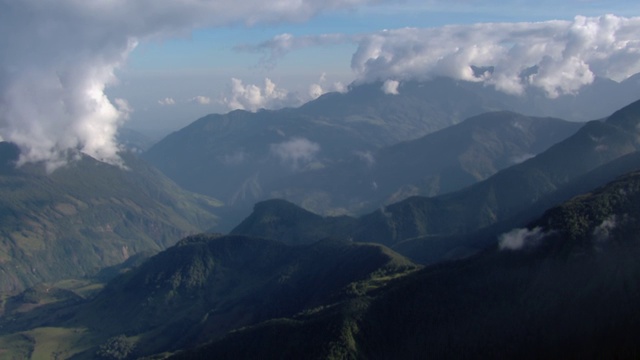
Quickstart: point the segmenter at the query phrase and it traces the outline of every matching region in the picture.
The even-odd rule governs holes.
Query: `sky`
[[[402,81],[443,75],[470,81],[479,81],[516,96],[530,86],[542,88],[549,97],[576,92],[598,75],[620,80],[640,71],[640,5],[637,1],[539,0],[474,1],[470,0],[387,1],[383,0],[280,0],[268,2],[253,0],[0,0],[0,138],[17,143],[22,151],[20,162],[44,162],[52,169],[65,163],[79,151],[108,162],[118,163],[116,136],[119,127],[133,128],[155,138],[174,131],[207,114],[299,105],[329,91],[347,91],[349,84],[374,81],[384,82],[383,91],[393,95]],[[492,67],[495,71],[478,74],[471,71],[470,65]],[[535,73],[524,78],[521,74],[535,68]]]

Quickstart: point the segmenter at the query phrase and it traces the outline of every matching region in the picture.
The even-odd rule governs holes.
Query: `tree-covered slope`
[[[279,209],[266,201],[260,208],[270,207],[268,219],[260,219],[265,212],[254,212],[248,221],[237,227],[233,232],[257,234],[265,229],[251,228],[267,221],[272,229],[278,229],[278,235],[282,237],[287,230],[299,238],[312,233],[330,233],[357,241],[382,243],[397,249],[407,256],[422,261],[431,262],[458,248],[464,253],[472,252],[483,246],[493,233],[512,223],[520,224],[538,215],[548,207],[553,206],[582,191],[603,184],[624,172],[638,168],[637,150],[640,145],[637,125],[640,121],[640,102],[636,102],[613,114],[605,122],[597,121],[589,122],[576,133],[535,157],[501,171],[485,180],[456,192],[430,198],[415,196],[355,219],[351,218],[314,217],[314,221],[296,223],[295,229],[285,224],[284,218],[276,215]],[[332,226],[340,218],[340,227]],[[271,232],[265,232],[262,236],[271,236]],[[310,236],[306,241],[314,240]],[[296,231],[303,228],[305,232]]]
[[[4,332],[15,333],[45,326],[73,329],[85,329],[84,339],[89,345],[80,358],[91,358],[100,345],[120,335],[134,339],[137,356],[192,347],[222,336],[232,330],[274,318],[293,316],[298,313],[314,312],[384,285],[391,279],[415,271],[418,267],[403,257],[382,246],[327,239],[311,245],[292,246],[276,241],[242,236],[196,235],[185,238],[172,247],[156,255],[143,264],[111,281],[100,293],[90,300],[63,307],[52,307],[52,311],[40,310],[39,316],[14,314],[3,325]]]
[[[262,358],[303,357],[311,359],[428,358],[637,358],[640,352],[637,335],[640,330],[640,308],[636,305],[640,299],[640,268],[637,259],[640,254],[640,204],[640,173],[634,172],[591,192],[575,198],[549,211],[525,228],[511,230],[503,234],[492,248],[471,258],[429,267],[400,279],[386,287],[336,308],[326,309],[315,314],[271,321],[233,333],[204,347],[177,355],[181,359],[222,357],[244,359],[258,356]]]
[[[221,204],[216,200],[184,191],[152,167],[130,155],[124,154],[127,169],[99,162],[86,156],[48,174],[38,163],[15,168],[14,162],[19,152],[12,144],[0,143],[0,236],[0,292],[16,292],[36,283],[94,275],[103,268],[120,263],[136,253],[148,251],[157,252],[173,244],[185,235],[199,232],[216,224],[215,210]]]

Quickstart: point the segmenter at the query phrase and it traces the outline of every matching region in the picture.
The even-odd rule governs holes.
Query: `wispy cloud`
[[[297,170],[315,159],[320,150],[320,145],[305,138],[301,137],[296,137],[280,143],[270,145],[270,150],[272,154],[279,158],[282,163],[290,166],[292,170]]]
[[[520,228],[514,229],[507,233],[500,235],[499,240],[499,250],[520,250],[527,247],[536,247],[539,243],[546,235],[539,226],[535,228],[530,230],[526,228]]]
[[[199,95],[200,96],[196,96],[189,101],[194,102],[201,105],[206,105],[211,104],[212,101],[210,97]]]
[[[171,105],[175,105],[176,103],[176,102],[173,98],[169,97],[166,97],[166,98],[159,100],[158,99],[158,104],[164,106]]]

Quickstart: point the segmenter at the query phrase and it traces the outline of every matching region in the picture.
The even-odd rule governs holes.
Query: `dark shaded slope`
[[[124,154],[128,169],[123,169],[85,157],[49,174],[39,165],[26,165],[17,169],[12,165],[19,152],[11,145],[1,142],[3,163],[0,167],[0,233],[4,240],[0,246],[0,292],[15,292],[40,282],[50,282],[62,279],[94,275],[102,268],[120,263],[136,253],[161,250],[187,235],[215,225],[216,217],[213,213],[220,204],[214,199],[186,192],[149,165],[132,156]]]
[[[348,234],[356,219],[345,216],[339,217],[323,217],[313,213],[284,200],[275,199],[257,203],[254,207],[253,213],[231,231],[231,234],[238,234],[276,239],[291,245],[309,244],[328,237],[343,238]]]
[[[219,236],[199,235],[184,239],[175,246],[157,255],[138,268],[112,282],[69,323],[74,326],[89,326],[104,338],[123,333],[141,336],[137,346],[141,354],[146,354],[196,345],[206,340],[219,337],[231,330],[269,319],[293,315],[302,311],[339,302],[354,296],[370,286],[380,286],[386,277],[395,276],[417,268],[411,262],[381,246],[330,240],[321,241],[309,246],[291,247],[279,242],[241,236]]]
[[[352,301],[338,308],[328,309],[310,316],[268,322],[232,334],[209,345],[176,358],[191,359],[222,356],[229,358],[291,358],[302,357],[311,359],[344,358],[370,359],[475,358],[637,358],[640,352],[637,335],[640,330],[640,266],[637,261],[640,251],[640,221],[640,173],[636,172],[551,210],[527,228],[505,234],[498,246],[470,259],[429,267],[415,274],[407,276],[367,297]]]

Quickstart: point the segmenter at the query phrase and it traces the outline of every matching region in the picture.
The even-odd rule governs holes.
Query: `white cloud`
[[[509,250],[519,250],[523,248],[536,246],[546,235],[539,226],[531,230],[524,228],[520,228],[514,229],[507,233],[500,235],[499,240],[499,249],[502,250],[506,249]]]
[[[358,49],[351,60],[359,82],[414,79],[423,79],[439,76],[447,76],[462,80],[484,82],[508,93],[520,94],[529,86],[541,88],[551,97],[576,92],[581,86],[591,83],[596,75],[620,80],[640,71],[640,18],[626,18],[607,15],[601,17],[589,18],[578,16],[572,21],[552,21],[533,23],[500,23],[447,26],[427,29],[407,28],[380,32],[360,37]],[[474,73],[473,67],[492,68],[482,74]]]
[[[270,150],[272,154],[279,158],[281,162],[289,166],[294,170],[296,170],[314,160],[317,154],[320,150],[320,145],[305,138],[297,137],[283,142],[271,145]]]
[[[204,96],[200,95],[191,99],[192,102],[195,102],[201,105],[207,105],[211,103],[211,98]]]
[[[400,83],[396,80],[386,80],[383,84],[382,89],[385,94],[395,95],[399,95],[398,88]]]
[[[610,15],[597,17],[578,16],[572,21],[559,21],[508,23],[483,23],[468,25],[453,25],[436,28],[404,28],[357,35],[333,34],[297,37],[285,34],[253,46],[245,45],[241,49],[266,52],[265,61],[272,63],[289,52],[311,46],[322,46],[352,42],[357,44],[357,49],[352,58],[351,66],[356,76],[356,83],[382,81],[424,80],[439,76],[445,76],[468,81],[483,82],[509,94],[521,94],[529,87],[541,88],[550,97],[575,93],[583,86],[592,82],[597,75],[620,81],[640,71],[640,17],[627,18]],[[473,70],[484,69],[481,73]]]
[[[603,222],[594,229],[593,234],[594,239],[596,244],[605,242],[609,239],[611,231],[615,229],[617,223],[615,214],[603,220]]]
[[[315,83],[309,86],[309,95],[311,99],[315,99],[319,97],[325,93],[325,91],[320,84]]]
[[[169,97],[165,98],[160,100],[158,100],[158,104],[163,105],[161,106],[174,105],[176,104],[176,102],[173,98]]]
[[[134,110],[128,102],[127,100],[120,98],[115,98],[114,101],[116,107],[124,119],[127,120],[130,118],[130,114],[134,112]]]
[[[317,83],[310,84],[308,93],[310,100],[315,99],[328,92],[338,92],[343,93],[347,91],[347,87],[341,82],[335,82],[329,86],[324,85],[327,81],[327,73],[322,73]]]
[[[186,33],[197,27],[217,27],[239,24],[276,23],[286,21],[301,22],[324,10],[349,8],[369,3],[369,0],[333,0],[329,1],[295,0],[282,0],[274,3],[254,0],[237,1],[221,0],[128,0],[94,1],[61,0],[57,1],[26,0],[0,0],[0,136],[5,140],[15,142],[21,149],[20,163],[46,161],[53,167],[63,164],[72,153],[79,151],[104,161],[115,163],[120,162],[115,136],[126,115],[113,105],[104,92],[105,88],[115,82],[114,72],[123,65],[127,57],[140,41],[165,38]]]
[[[272,81],[268,78],[265,78],[265,82],[263,87],[253,84],[244,84],[241,79],[232,78],[228,93],[222,101],[229,109],[234,110],[241,109],[239,110],[255,111],[262,109],[274,109],[283,107],[300,105],[303,101],[295,94],[289,93],[286,89],[280,88]]]

